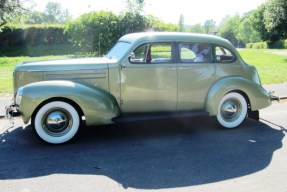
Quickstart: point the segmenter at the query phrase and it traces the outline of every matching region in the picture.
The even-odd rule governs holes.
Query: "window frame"
[[[170,45],[171,51],[171,55],[170,55],[171,57],[169,61],[165,61],[163,62],[159,61],[153,62],[147,62],[146,60],[148,52],[149,51],[146,51],[144,61],[140,62],[136,62],[132,61],[132,60],[129,56],[129,59],[128,59],[131,64],[136,64],[134,65],[141,64],[170,64],[175,63],[175,57],[176,59],[175,52],[175,43],[173,42],[147,42],[149,43],[144,43],[138,46],[134,49],[133,50],[131,53],[138,49],[139,48],[146,45],[148,46],[148,50],[154,45],[158,45],[163,44]]]
[[[204,64],[213,63],[214,61],[213,45],[213,44],[205,42],[178,42],[177,44],[177,48],[178,62],[182,64]],[[184,62],[181,57],[181,51],[180,44],[199,44],[208,45],[210,49],[210,60],[207,62]]]
[[[237,61],[237,57],[235,53],[228,48],[222,45],[214,44],[213,45],[213,57],[214,63],[226,64],[235,63]],[[217,58],[216,49],[217,47],[221,47],[221,48],[225,49],[231,53],[233,57],[233,59],[228,61],[218,61]]]

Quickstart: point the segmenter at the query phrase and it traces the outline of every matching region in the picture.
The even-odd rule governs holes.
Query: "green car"
[[[123,36],[103,58],[88,58],[30,62],[25,62],[15,67],[14,72],[14,89],[15,93],[14,104],[6,108],[7,116],[15,116],[18,112],[22,117],[25,124],[30,121],[34,131],[40,139],[48,143],[55,144],[64,143],[74,138],[84,121],[89,126],[119,122],[201,115],[216,116],[219,124],[226,128],[236,128],[249,116],[258,116],[258,110],[267,107],[271,104],[271,96],[261,85],[259,77],[255,67],[244,62],[236,50],[230,42],[217,36],[182,33],[153,32],[155,33],[134,33]]]

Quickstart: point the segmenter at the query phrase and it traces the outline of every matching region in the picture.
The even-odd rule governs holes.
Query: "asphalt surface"
[[[21,119],[17,120],[14,126],[9,125],[8,121],[4,119],[0,120],[0,192],[59,192],[67,191],[71,192],[86,191],[181,191],[240,191],[244,192],[253,191],[284,192],[287,188],[286,178],[287,174],[287,142],[286,138],[287,118],[287,102],[275,103],[270,107],[260,111],[261,122],[248,119],[240,128],[232,130],[221,129],[213,118],[179,119],[131,123],[84,128],[78,138],[72,143],[56,146],[47,145],[39,141],[32,132],[30,125],[23,125]]]

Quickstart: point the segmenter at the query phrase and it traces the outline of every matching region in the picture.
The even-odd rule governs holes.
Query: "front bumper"
[[[20,116],[20,113],[18,109],[15,104],[11,104],[11,105],[5,107],[5,115],[8,120],[9,118],[10,123],[13,124],[14,124],[14,117],[16,117]]]

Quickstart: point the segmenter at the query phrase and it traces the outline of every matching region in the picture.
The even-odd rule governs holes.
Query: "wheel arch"
[[[211,116],[217,115],[217,111],[218,105],[222,97],[227,94],[232,92],[236,92],[239,93],[245,98],[248,105],[248,110],[253,111],[255,111],[266,107],[270,105],[271,103],[270,95],[269,94],[262,86],[242,77],[233,76],[231,77],[227,77],[219,80],[212,85],[208,92],[205,102],[205,109],[209,114]]]
[[[42,107],[46,104],[52,102],[56,101],[60,101],[65,102],[71,105],[75,108],[78,113],[81,119],[81,116],[84,116],[84,113],[80,106],[74,101],[68,98],[60,97],[53,97],[51,98],[50,98],[46,100],[45,100],[36,107],[31,116],[32,118],[36,116],[35,115],[39,110]]]
[[[54,101],[64,101],[72,105],[80,114],[86,116],[86,125],[94,125],[101,124],[110,123],[112,118],[119,115],[120,111],[119,106],[115,98],[108,92],[97,87],[92,86],[68,81],[45,81],[29,84],[24,87],[22,99],[19,107],[21,112],[24,123],[28,123],[33,114],[44,105],[49,102]]]

